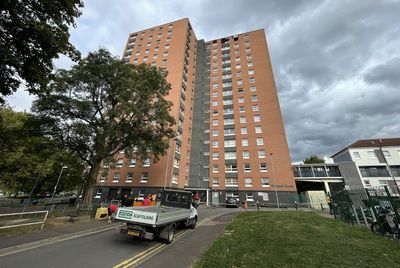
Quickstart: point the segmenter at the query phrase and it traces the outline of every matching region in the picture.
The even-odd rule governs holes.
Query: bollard
[[[320,204],[322,213],[323,212],[324,212],[323,204],[321,202]]]
[[[298,203],[299,202],[295,201],[295,206],[297,212],[298,210]]]

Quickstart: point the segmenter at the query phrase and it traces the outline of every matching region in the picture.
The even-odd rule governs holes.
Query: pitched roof
[[[349,148],[353,148],[368,147],[372,147],[383,146],[381,147],[388,146],[400,146],[400,138],[389,138],[385,139],[373,139],[359,140],[352,144],[347,147]]]
[[[376,147],[380,146],[384,147],[389,146],[400,146],[400,138],[387,138],[385,139],[373,139],[359,140],[335,153],[330,157],[332,158],[348,149],[349,148],[361,148]]]

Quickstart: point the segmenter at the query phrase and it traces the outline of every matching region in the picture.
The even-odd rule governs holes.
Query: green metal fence
[[[335,218],[351,224],[364,224],[368,226],[370,222],[375,220],[378,215],[378,208],[384,208],[392,211],[395,213],[395,217],[400,221],[400,200],[398,191],[396,187],[391,187],[386,186],[382,187],[377,187],[365,189],[366,188],[354,188],[348,189],[332,194],[331,199],[332,210]]]

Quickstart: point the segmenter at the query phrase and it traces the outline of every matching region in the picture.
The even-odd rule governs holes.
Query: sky
[[[77,20],[76,28],[70,30],[70,41],[84,55],[103,46],[119,57],[122,53],[129,33],[187,17],[189,18],[198,39],[211,40],[261,28],[265,29],[292,162],[298,162],[313,154],[320,156],[330,156],[358,139],[400,137],[400,0],[330,0],[275,0],[223,0],[155,0],[151,1],[139,0],[86,0],[82,15]],[[29,110],[33,98],[21,90],[7,99],[16,110]],[[54,62],[57,68],[67,68],[72,64],[64,56]]]

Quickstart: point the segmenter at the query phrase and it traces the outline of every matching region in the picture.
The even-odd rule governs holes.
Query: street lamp
[[[57,189],[59,182],[63,172],[63,170],[69,168],[66,166],[62,166],[60,173],[55,186],[52,194],[51,199],[53,199]]]
[[[379,148],[380,154],[381,154],[386,166],[387,170],[389,174],[392,178],[396,187],[398,193],[400,196],[400,190],[396,180],[393,174],[385,156],[382,149],[382,141],[380,140]],[[375,145],[377,145],[372,139],[371,143]],[[379,162],[379,157],[378,160]]]
[[[277,208],[280,208],[279,199],[277,189],[276,180],[274,170],[273,154],[274,153],[270,153],[271,164],[272,168],[272,174],[274,181],[274,189],[276,197],[277,203]]]

